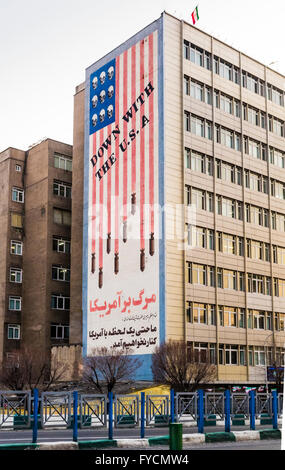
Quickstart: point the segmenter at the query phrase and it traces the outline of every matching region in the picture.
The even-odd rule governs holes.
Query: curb
[[[90,441],[68,442],[55,442],[34,444],[30,443],[22,444],[0,444],[0,450],[70,450],[94,449],[109,448],[124,448],[128,449],[145,448],[150,448],[154,446],[169,446],[169,437],[167,434],[166,436],[154,437],[146,439],[122,439],[112,440],[106,439]],[[203,444],[221,442],[234,442],[250,440],[281,439],[281,430],[268,429],[257,431],[244,431],[222,432],[217,432],[201,434],[197,433],[183,435],[183,445],[196,444]]]

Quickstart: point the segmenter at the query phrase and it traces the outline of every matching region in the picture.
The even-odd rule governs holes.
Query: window
[[[281,297],[285,297],[285,280],[275,278],[274,280],[275,286],[275,290],[274,295],[277,296]]]
[[[239,310],[239,328],[245,328],[245,309],[241,308]]]
[[[15,171],[17,172],[21,172],[21,165],[16,164],[15,167]]]
[[[271,213],[272,229],[283,232],[285,231],[285,217],[283,214],[275,213],[277,212],[273,212]]]
[[[208,344],[206,343],[194,343],[194,353],[195,361],[198,362],[202,363],[206,363],[208,358]]]
[[[217,268],[217,287],[222,288],[223,288],[223,272],[221,268]]]
[[[8,324],[8,339],[14,339],[19,340],[20,338],[20,325],[16,324]]]
[[[192,270],[191,283],[193,284],[206,285],[206,284],[207,276],[206,278],[207,267],[204,265],[196,264],[192,263]]]
[[[70,254],[70,244],[71,244],[70,240],[63,239],[61,238],[53,237],[53,250],[59,252],[59,253],[63,253]]]
[[[215,249],[215,245],[214,230],[210,229],[208,229],[207,232],[207,245],[208,249],[213,250]]]
[[[244,239],[242,237],[238,237],[238,255],[240,256],[244,256]]]
[[[21,256],[23,253],[23,244],[22,242],[14,241],[12,239],[11,244],[11,251],[10,249],[11,254],[17,255]]]
[[[24,190],[17,188],[13,187],[12,190],[12,201],[17,202],[23,203],[24,201]]]
[[[268,99],[274,103],[281,106],[284,106],[284,92],[276,88],[269,84],[268,83],[267,88]]]
[[[71,212],[69,211],[58,209],[54,208],[53,212],[54,218],[54,223],[61,224],[69,226],[71,225]]]
[[[187,148],[185,148],[185,164],[187,169],[189,169],[212,176],[213,174],[213,158],[197,152],[191,151]]]
[[[277,363],[278,363],[282,366],[284,366],[285,364],[285,352],[284,348],[276,348],[276,357]]]
[[[71,184],[63,182],[58,181],[54,181],[53,186],[53,194],[59,196],[61,196],[67,198],[71,198]]]
[[[284,121],[282,121],[278,119],[273,117],[274,116],[269,116],[269,131],[274,133],[278,136],[280,137],[284,137]]]
[[[68,171],[72,171],[72,159],[69,157],[59,154],[55,153],[54,156],[54,167],[56,168],[63,169]]]
[[[51,339],[69,339],[69,325],[55,324],[51,324]]]
[[[186,310],[187,322],[191,323],[192,321],[193,323],[192,314],[191,302],[186,302]]]
[[[243,119],[254,125],[259,126],[265,129],[265,114],[261,111],[257,109],[251,107],[244,103],[243,106]]]
[[[216,325],[216,306],[214,305],[210,305],[209,308],[210,309],[209,312],[210,317],[209,320],[210,325]]]
[[[207,324],[207,305],[205,304],[198,304],[194,303],[193,302],[192,307],[193,313],[192,311],[193,319],[193,323],[203,324]]]
[[[60,266],[52,266],[52,279],[54,280],[61,281],[70,282],[70,268],[68,268]]]
[[[212,138],[212,124],[211,122],[197,116],[192,115],[191,116],[189,112],[185,111],[184,113],[185,127],[186,130],[200,137],[204,137],[211,140]]]
[[[238,346],[236,345],[225,345],[225,365],[238,365]]]
[[[184,92],[186,95],[190,95],[190,78],[188,76],[184,75]]]
[[[203,50],[193,45],[191,45],[190,50],[190,61],[191,61],[197,65],[202,66],[203,66]]]
[[[249,204],[246,204],[246,222],[257,225],[268,227],[269,221],[268,216],[269,218],[269,213],[267,209],[263,209],[259,207],[253,206]]]
[[[255,311],[254,309],[253,314],[253,322],[254,328],[259,329],[265,329],[265,312],[261,311]]]
[[[279,328],[276,329],[279,329],[281,331],[285,331],[285,314],[283,313],[279,313]]]
[[[17,283],[22,283],[22,270],[17,268],[10,268],[10,282]]]
[[[224,325],[222,326],[229,327],[237,327],[237,308],[231,307],[224,307]]]
[[[51,307],[52,309],[63,310],[69,310],[70,308],[70,297],[65,297],[61,295],[52,295],[51,300]]]
[[[264,292],[264,276],[255,274],[252,274],[248,273],[248,291],[252,293],[263,294]]]
[[[275,253],[277,248],[277,255],[275,255],[275,261],[273,262],[283,265],[285,265],[285,248],[275,246],[275,251],[274,249]]]
[[[194,171],[201,172],[199,173],[204,173],[205,165],[205,157],[204,155],[193,152],[191,152],[191,169]]]
[[[215,73],[228,80],[230,80],[237,84],[239,83],[239,77],[240,73],[238,68],[229,63],[228,63],[222,59],[215,56],[214,59],[214,67]]]
[[[203,96],[203,85],[193,81],[191,81],[190,92],[191,97],[203,102],[204,101]]]
[[[191,132],[196,135],[201,137],[205,137],[204,126],[204,120],[194,116],[192,117],[191,118]]]
[[[233,103],[231,98],[226,97],[226,96],[221,94],[220,97],[220,109],[225,112],[231,114],[233,113]]]
[[[264,81],[252,75],[245,71],[242,71],[242,83],[243,87],[254,93],[259,94],[263,97],[265,92],[264,85]]]
[[[266,315],[266,329],[268,330],[272,330],[273,322],[273,317],[271,312],[267,312]]]
[[[14,311],[21,311],[21,297],[17,297],[11,296],[9,298],[9,310]]]
[[[235,271],[224,269],[223,270],[223,288],[226,289],[232,289],[237,290],[237,272]]]
[[[250,345],[248,349],[249,365],[252,366],[253,366],[253,347],[251,346]]]
[[[263,258],[262,253],[263,255],[263,246],[262,242],[252,240],[251,243],[251,258],[253,259],[262,260]]]
[[[236,201],[231,199],[226,198],[219,195],[217,195],[217,202],[216,206],[217,214],[224,216],[233,218],[237,218],[242,221],[243,214],[242,207],[242,203],[240,203],[236,204]]]
[[[188,239],[190,243],[189,244],[191,247],[206,248],[206,229],[205,229],[198,227],[189,225],[188,228]]]
[[[246,365],[246,350],[245,346],[239,346],[239,360],[240,365]]]
[[[230,254],[235,254],[236,252],[236,240],[235,236],[226,234],[223,234],[223,253]]]
[[[239,350],[239,346],[237,345],[220,344],[219,347],[219,363],[223,365],[238,365],[238,361],[239,353],[238,355]],[[242,350],[244,350],[244,348],[242,345]]]
[[[216,142],[222,145],[240,152],[240,134],[237,133],[228,129],[224,128],[219,125],[215,125],[216,132],[215,133],[216,138]]]
[[[208,52],[193,44],[191,44],[186,40],[184,40],[184,58],[190,61],[199,66],[204,67],[209,70],[211,69],[211,54]]]
[[[285,167],[285,153],[271,147],[270,147],[269,153],[270,151],[270,163],[284,169]]]
[[[220,134],[220,141],[221,145],[223,145],[229,148],[234,148],[234,142],[233,135],[234,135],[232,131],[227,131],[226,129],[222,128],[221,127]]]
[[[184,124],[185,130],[189,132],[190,130],[190,113],[186,111],[184,113]]]
[[[277,181],[275,180],[271,180],[271,195],[276,198],[284,200],[285,198],[285,184]]]
[[[258,159],[261,160],[266,161],[266,152],[265,145],[251,139],[248,139],[248,151],[245,153],[248,153],[248,155]]]
[[[22,214],[16,213],[11,213],[11,226],[15,228],[22,228],[23,226],[23,218]]]
[[[254,358],[255,366],[261,365],[265,365],[265,348],[261,346],[254,346]]]

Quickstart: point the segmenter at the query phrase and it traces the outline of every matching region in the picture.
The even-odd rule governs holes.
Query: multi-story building
[[[72,146],[49,139],[46,139],[32,146],[26,151],[10,148],[0,153],[0,184],[1,188],[0,215],[1,219],[0,228],[0,300],[0,362],[22,347],[28,347],[35,352],[45,352],[48,358],[53,345],[69,344],[70,278],[71,214],[72,156]]]
[[[285,312],[285,77],[261,63],[204,32],[164,12],[160,18],[87,69],[85,82],[77,87],[75,97],[74,142],[74,172],[73,189],[80,197],[73,201],[73,225],[83,229],[83,239],[77,234],[77,249],[73,250],[71,264],[83,271],[83,285],[78,271],[73,270],[74,282],[71,318],[73,342],[80,343],[82,338],[81,299],[83,290],[83,338],[84,354],[90,353],[92,345],[101,344],[111,345],[111,335],[117,335],[116,347],[123,343],[137,347],[147,343],[127,342],[120,324],[124,310],[117,313],[118,299],[113,296],[122,286],[127,298],[127,286],[143,278],[141,273],[149,267],[154,253],[153,247],[145,260],[146,246],[141,244],[141,269],[135,272],[131,266],[126,283],[118,277],[119,264],[136,255],[129,243],[130,251],[123,251],[127,241],[125,225],[135,211],[123,215],[119,222],[123,240],[120,244],[120,257],[110,228],[106,241],[100,228],[98,236],[94,235],[94,220],[102,215],[94,213],[94,205],[104,202],[104,187],[127,196],[139,202],[153,182],[141,183],[149,156],[137,120],[133,120],[131,109],[138,116],[141,107],[142,129],[146,123],[150,126],[148,137],[158,143],[154,148],[155,161],[153,171],[159,203],[175,207],[184,207],[185,249],[181,249],[181,237],[167,237],[168,216],[161,219],[162,237],[154,246],[159,247],[157,271],[148,270],[156,294],[159,322],[154,328],[159,328],[159,343],[169,339],[184,339],[201,360],[207,355],[217,368],[217,384],[261,384],[266,382],[266,367],[275,363],[284,364]],[[104,102],[104,79],[113,66],[115,70],[115,101],[111,105],[120,109],[113,128],[111,113],[104,128],[105,109],[94,115],[98,103],[97,88]],[[127,126],[130,152],[116,146],[115,138],[109,155],[103,152],[109,136],[116,137]],[[144,367],[141,377],[150,378],[150,355],[143,350]],[[114,275],[108,264],[108,257],[114,251]],[[147,279],[137,286],[137,293],[143,287],[148,291]],[[138,337],[146,332],[146,325],[133,333]],[[130,164],[133,158],[137,159],[136,174]],[[134,188],[127,190],[131,173]],[[109,298],[104,290],[103,280],[111,294]],[[104,315],[104,298],[110,308]],[[124,170],[124,161],[129,162],[129,169]],[[113,316],[112,323],[108,323],[107,314]],[[151,301],[149,296],[144,308],[149,307]],[[115,190],[120,177],[121,189]],[[138,142],[135,153],[130,149]],[[133,297],[133,306],[140,302]],[[192,217],[186,211],[190,205]],[[111,324],[118,329],[109,330]]]

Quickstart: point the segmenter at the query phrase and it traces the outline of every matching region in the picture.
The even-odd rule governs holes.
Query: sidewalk
[[[140,448],[150,449],[156,446],[164,446],[169,449],[169,435],[158,437],[154,437],[146,439],[117,439],[113,440],[105,439],[89,441],[85,441],[71,442],[73,441],[42,443],[34,444],[30,443],[22,444],[6,444],[0,445],[0,450],[64,450],[109,449],[115,448],[136,449]],[[183,445],[225,442],[233,442],[253,440],[281,439],[281,430],[277,430],[270,428],[257,431],[244,431],[222,432],[216,432],[201,434],[195,433],[187,434],[183,434]]]

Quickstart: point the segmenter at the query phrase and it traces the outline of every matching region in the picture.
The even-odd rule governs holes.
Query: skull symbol
[[[97,123],[98,119],[97,113],[96,115],[95,113],[92,117],[92,123],[93,127],[95,127]]]
[[[97,108],[96,107],[98,103],[98,96],[96,95],[94,95],[92,99],[92,104],[93,108]]]
[[[100,95],[100,102],[103,103],[104,103],[106,97],[106,93],[105,90],[103,90],[101,91],[99,97]]]
[[[100,80],[101,84],[104,84],[106,76],[106,75],[105,71],[102,71],[100,75]]]
[[[108,73],[108,78],[111,80],[113,78],[114,72],[114,68],[112,65],[110,68],[109,66]]]
[[[92,85],[94,89],[96,89],[98,85],[98,80],[97,76],[95,76],[92,81]]]
[[[103,122],[105,118],[105,109],[103,109],[100,111],[99,118],[100,116],[100,121]]]
[[[114,93],[114,87],[111,85],[108,89],[108,97],[111,98],[112,98],[112,97]]]
[[[113,106],[111,105],[109,105],[107,109],[107,113],[109,120],[112,116],[113,114]]]

